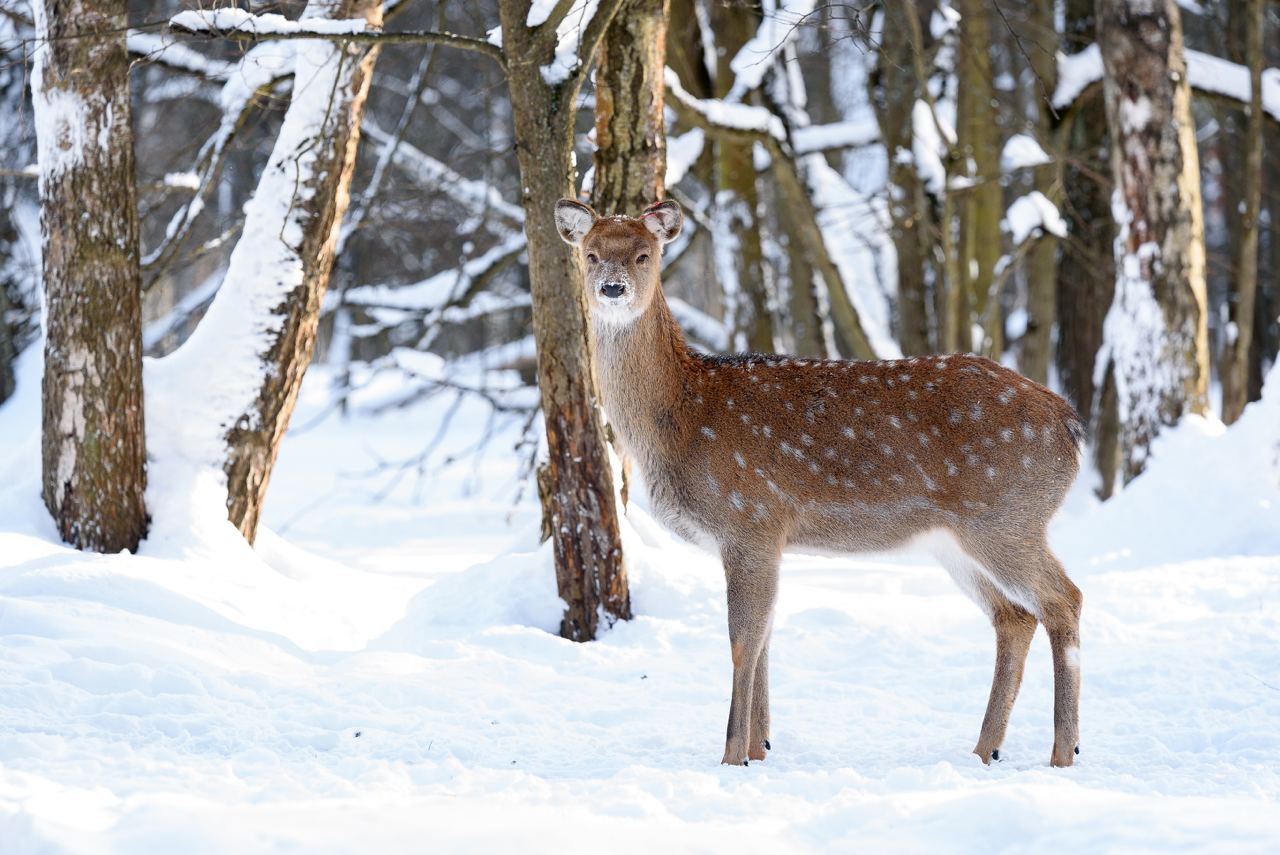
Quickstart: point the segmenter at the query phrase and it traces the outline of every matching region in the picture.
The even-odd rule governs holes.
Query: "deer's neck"
[[[605,409],[625,451],[637,459],[645,471],[677,452],[684,439],[681,428],[688,420],[683,411],[695,401],[692,392],[700,365],[690,352],[659,288],[645,312],[626,328],[597,323],[595,327],[600,378]]]

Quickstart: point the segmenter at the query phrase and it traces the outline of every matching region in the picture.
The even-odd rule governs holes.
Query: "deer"
[[[974,754],[986,765],[998,760],[1036,626],[1042,623],[1050,639],[1054,677],[1054,736],[1050,764],[1066,768],[1078,754],[1079,626],[1083,598],[1048,545],[1047,526],[1078,474],[1084,428],[1073,407],[1053,392],[984,357],[954,354],[876,361],[798,359],[770,354],[710,355],[689,347],[663,296],[659,268],[660,253],[682,232],[683,212],[674,200],[655,203],[638,216],[599,217],[590,206],[564,198],[553,209],[557,231],[585,266],[585,284],[596,349],[596,369],[603,406],[619,448],[641,472],[654,516],[682,537],[718,551],[725,573],[733,687],[722,764],[744,765],[767,758],[770,746],[769,651],[781,556],[788,549],[851,554],[917,549],[928,550],[991,621],[996,637],[995,673]]]

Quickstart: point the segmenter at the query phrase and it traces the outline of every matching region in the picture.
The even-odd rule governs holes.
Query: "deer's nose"
[[[600,290],[602,295],[608,298],[615,298],[619,297],[624,293],[625,287],[623,283],[619,282],[607,282],[601,285]]]

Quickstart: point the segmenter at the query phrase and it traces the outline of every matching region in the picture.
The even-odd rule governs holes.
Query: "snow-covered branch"
[[[1250,85],[1249,68],[1197,50],[1186,50],[1185,55],[1190,85],[1198,94],[1221,98],[1247,105],[1250,101]],[[1103,78],[1103,62],[1098,46],[1094,44],[1073,55],[1060,55],[1058,61],[1058,84],[1052,99],[1053,106],[1058,109],[1068,108],[1090,87],[1101,82]],[[1264,114],[1273,121],[1280,122],[1280,68],[1270,68],[1262,71],[1262,98]]]
[[[369,28],[363,19],[327,20],[312,18],[295,21],[278,14],[255,14],[237,9],[184,11],[170,19],[171,30],[176,33],[249,41],[293,39],[323,39],[344,42],[358,42],[376,44],[436,44],[475,52],[489,57],[500,65],[506,64],[500,47],[486,40],[443,31],[410,31],[388,32]]]

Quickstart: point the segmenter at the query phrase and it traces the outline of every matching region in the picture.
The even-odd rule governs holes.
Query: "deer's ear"
[[[678,203],[672,200],[668,200],[649,206],[642,215],[641,220],[648,230],[653,233],[661,244],[666,244],[676,239],[682,230],[683,220],[683,213]]]
[[[574,246],[580,246],[587,233],[595,223],[597,216],[593,209],[589,206],[570,199],[561,199],[555,204],[555,219],[558,232],[564,241]]]

